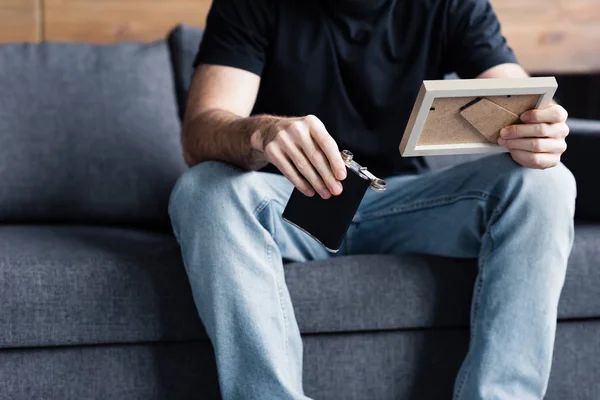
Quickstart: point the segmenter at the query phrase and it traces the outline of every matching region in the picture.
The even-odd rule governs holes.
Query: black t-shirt
[[[271,114],[285,116],[301,116],[313,114],[320,118],[341,149],[347,149],[353,152],[357,161],[382,176],[418,170],[422,162],[419,158],[401,158],[398,147],[422,81],[428,79],[442,79],[446,73],[453,72],[464,78],[472,78],[491,67],[516,60],[501,33],[500,25],[488,0],[214,0],[207,21],[205,34],[195,64],[218,64],[247,70],[262,77],[259,92],[252,114]]]

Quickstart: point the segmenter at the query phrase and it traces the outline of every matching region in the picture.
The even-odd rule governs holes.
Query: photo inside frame
[[[515,95],[475,97],[462,97],[440,98],[434,99],[422,131],[416,145],[434,145],[480,143],[490,143],[490,139],[485,134],[487,124],[491,131],[499,131],[503,121],[507,121],[505,114],[512,114],[519,116],[526,111],[535,108],[543,94],[533,95]],[[471,113],[479,120],[470,122],[462,111],[475,105],[482,110],[476,113]],[[479,101],[485,99],[494,104]],[[489,106],[484,108],[484,103]],[[474,127],[478,126],[481,130]]]

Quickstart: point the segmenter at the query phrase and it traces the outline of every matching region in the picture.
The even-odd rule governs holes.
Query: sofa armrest
[[[567,122],[572,134],[581,135],[589,134],[590,135],[600,135],[600,120],[593,120],[583,119],[569,118]]]
[[[571,171],[576,178],[578,195],[575,214],[577,218],[600,221],[600,192],[599,175],[600,167],[599,163],[600,157],[600,121],[573,119],[567,121],[571,131],[567,140],[568,148],[562,157],[562,161]]]

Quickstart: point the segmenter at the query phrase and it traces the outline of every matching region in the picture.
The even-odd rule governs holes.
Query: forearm
[[[268,163],[262,152],[252,148],[251,137],[255,132],[269,130],[280,118],[271,116],[256,116],[245,118],[240,117],[228,111],[215,109],[204,111],[184,123],[182,139],[183,152],[186,163],[191,166],[208,160],[217,160],[231,163],[245,169],[254,170],[262,168]]]

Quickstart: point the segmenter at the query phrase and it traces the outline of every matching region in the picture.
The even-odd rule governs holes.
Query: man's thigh
[[[285,222],[280,218],[294,186],[282,175],[263,172],[245,171],[224,162],[211,161],[196,165],[181,176],[171,196],[169,211],[175,233],[181,240],[187,237],[191,240],[209,244],[208,248],[221,252],[225,255],[235,255],[235,249],[245,245],[286,260],[299,262],[327,258],[331,256],[323,247],[300,230]],[[177,234],[188,230],[189,235]],[[187,243],[181,243],[183,248]]]
[[[393,177],[387,180],[388,188],[383,194],[369,191],[360,207],[348,232],[345,245],[348,253],[382,253],[386,254],[421,253],[452,257],[476,258],[480,253],[482,238],[486,231],[486,225],[495,211],[502,193],[498,180],[508,176],[523,168],[515,163],[508,155],[502,154],[484,158],[441,170],[415,175]]]

